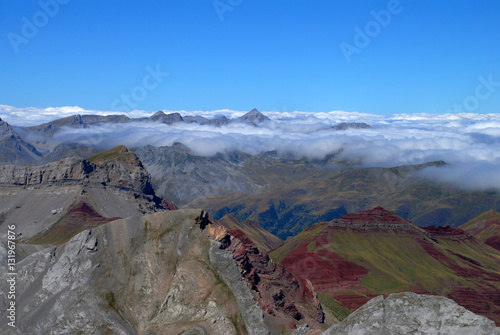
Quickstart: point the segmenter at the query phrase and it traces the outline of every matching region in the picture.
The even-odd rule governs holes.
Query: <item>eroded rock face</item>
[[[91,163],[85,159],[73,158],[67,158],[54,162],[39,166],[29,166],[7,165],[0,167],[0,185],[33,186],[56,184],[83,183],[109,185],[145,194],[154,194],[154,192],[149,175],[139,159],[134,153],[125,148],[126,152],[117,159],[96,163]]]
[[[114,156],[109,157],[110,153],[102,153],[101,157],[110,159],[92,162],[86,159],[68,158],[38,166],[28,166],[12,165],[0,166],[0,214],[5,224],[0,226],[0,233],[5,233],[6,224],[12,224],[16,225],[16,234],[21,235],[20,239],[27,239],[49,228],[69,214],[73,204],[83,201],[101,216],[106,218],[136,216],[166,209],[152,187],[150,176],[137,156],[126,148],[122,146],[116,148],[111,152]]]
[[[231,253],[221,249],[219,243],[208,238],[196,223],[201,210],[178,210],[160,212],[142,217],[117,220],[79,234],[61,246],[48,248],[31,254],[18,262],[17,299],[17,334],[207,334],[249,334],[260,335],[269,333],[263,315],[247,285],[243,281]],[[0,309],[5,310],[6,275],[7,271],[1,270],[0,275]],[[0,322],[0,334],[11,334],[4,317]],[[0,254],[4,255],[6,251],[2,244]],[[8,258],[2,256],[2,263]]]
[[[422,334],[491,335],[500,334],[500,329],[495,326],[494,322],[482,316],[477,315],[458,305],[454,301],[444,297],[423,295],[405,292],[391,294],[385,300],[383,296],[374,298],[353,313],[340,323],[331,327],[322,334],[327,335],[362,335],[377,335]]]
[[[261,253],[258,249],[244,233],[239,230],[228,230],[221,226],[208,224],[208,234],[215,240],[220,242],[222,248],[232,253],[233,257],[236,262],[241,276],[251,290],[255,293],[260,308],[267,313],[274,316],[284,315],[295,320],[308,323],[318,329],[324,321],[325,316],[321,305],[318,300],[313,286],[305,281],[301,282],[290,272],[283,267],[275,263],[266,255]]]

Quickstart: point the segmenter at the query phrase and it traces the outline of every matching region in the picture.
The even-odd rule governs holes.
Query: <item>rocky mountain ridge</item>
[[[353,311],[378,294],[388,294],[400,291],[409,291],[447,296],[471,311],[489,317],[500,325],[500,253],[462,230],[448,227],[423,229],[382,208],[376,208],[358,213],[350,213],[338,219],[313,225],[298,235],[285,241],[284,244],[269,253],[270,258],[290,271],[301,281],[309,280],[315,289],[323,306],[332,306],[333,312],[341,315],[344,308]]]
[[[25,128],[27,131],[48,136],[54,135],[61,127],[86,128],[92,125],[107,123],[151,122],[158,122],[170,125],[178,122],[193,123],[197,123],[201,125],[207,125],[220,126],[228,124],[232,122],[237,122],[250,124],[255,126],[260,123],[271,120],[254,108],[249,112],[242,116],[234,119],[229,119],[223,116],[217,117],[210,119],[200,116],[182,116],[178,113],[171,113],[167,114],[163,111],[159,111],[149,117],[131,118],[125,115],[79,115],[70,116],[52,121],[39,125]]]
[[[207,222],[209,236],[216,241],[220,242],[223,249],[231,252],[244,281],[255,294],[260,308],[267,313],[275,317],[283,314],[301,322],[305,322],[319,329],[325,320],[325,315],[312,285],[302,286],[296,278],[284,268],[276,264],[266,255],[261,253],[252,241],[240,230],[228,230],[221,226],[211,224]],[[205,223],[200,223],[202,227]]]
[[[0,119],[0,164],[7,164],[5,163],[18,164],[31,163],[35,162],[41,158],[42,154],[37,151],[32,145],[23,140],[15,130],[6,122]]]
[[[67,225],[72,225],[67,215],[73,215],[71,209],[82,202],[99,216],[103,218],[120,217],[150,213],[165,209],[162,205],[162,199],[157,196],[152,186],[149,174],[136,155],[122,145],[111,150],[89,158],[90,159],[69,158],[39,166],[30,166],[8,165],[0,166],[0,210],[5,224],[0,226],[0,232],[4,232],[8,224],[15,224],[19,235],[27,239],[49,229],[56,223],[67,223],[59,233],[67,234]],[[86,224],[91,224],[93,214],[87,211],[79,212],[89,219]]]
[[[245,238],[241,231],[229,231],[211,220],[204,211],[180,209],[113,221],[79,233],[66,243],[37,250],[18,260],[17,300],[18,316],[16,334],[36,333],[53,334],[85,332],[95,334],[158,334],[163,333],[198,334],[275,334],[286,329],[288,333],[307,320],[312,327],[318,329],[324,320],[319,302],[311,294],[310,288],[302,288],[290,273],[273,263]],[[0,320],[0,335],[6,330],[5,320]],[[18,242],[18,249],[31,247]],[[0,254],[5,254],[6,248],[1,244]],[[8,273],[1,271],[2,278]],[[2,291],[6,282],[2,280]]]
[[[73,158],[69,158],[39,166],[28,166],[8,165],[0,166],[0,185],[27,186],[35,186],[53,184],[66,184],[75,183],[100,184],[104,186],[108,184],[120,188],[150,195],[154,195],[154,190],[151,183],[149,174],[136,155],[123,146],[112,149],[118,151],[120,157],[116,160],[111,160],[94,163],[86,159]]]

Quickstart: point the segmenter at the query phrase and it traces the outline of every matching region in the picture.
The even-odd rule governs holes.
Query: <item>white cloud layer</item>
[[[430,161],[443,160],[450,164],[446,167],[425,169],[420,175],[434,180],[454,183],[468,189],[500,189],[500,114],[476,114],[472,113],[452,114],[412,114],[380,115],[338,111],[319,113],[262,111],[272,120],[257,127],[239,123],[232,123],[226,126],[218,127],[181,123],[171,125],[149,122],[98,125],[83,129],[64,128],[54,136],[52,146],[65,141],[87,143],[107,148],[122,144],[132,148],[145,145],[164,146],[179,142],[189,146],[196,154],[208,156],[230,150],[239,150],[253,154],[264,151],[275,150],[282,155],[297,157],[322,158],[329,154],[337,153],[339,157],[366,166],[390,166],[425,163]],[[48,108],[41,110],[31,108],[23,109],[0,105],[0,118],[18,125],[37,124],[62,117],[77,114],[111,114],[105,111],[86,111],[78,107]],[[207,117],[222,115],[233,118],[243,115],[243,111],[218,110],[214,111],[177,111],[183,115],[201,115]],[[365,122],[371,125],[371,129],[349,129],[345,131],[335,131],[332,127],[341,122]],[[152,112],[134,111],[128,117],[150,116]],[[39,116],[33,116],[36,110]]]

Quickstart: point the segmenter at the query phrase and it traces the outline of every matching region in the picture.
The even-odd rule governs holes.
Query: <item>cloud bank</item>
[[[382,166],[387,167],[410,164],[420,164],[441,159],[450,164],[445,167],[425,169],[417,175],[437,181],[453,183],[468,189],[500,189],[500,114],[476,114],[472,113],[379,115],[339,111],[320,113],[263,111],[271,120],[257,127],[241,123],[233,123],[220,127],[186,123],[166,124],[150,122],[137,122],[118,124],[102,124],[83,129],[64,127],[51,139],[53,146],[63,142],[75,142],[95,145],[105,149],[121,144],[133,148],[146,145],[169,146],[176,142],[186,144],[195,154],[209,156],[222,152],[238,150],[253,154],[273,150],[286,157],[321,159],[330,154],[336,154],[338,158],[350,161],[363,166]],[[177,111],[183,115],[198,115],[209,117],[224,115],[232,119],[242,115],[243,111],[219,110],[215,111]],[[40,118],[51,118],[73,115],[78,107],[62,107],[64,111],[46,109]],[[337,131],[331,128],[341,122],[364,122],[370,125],[370,129],[348,129],[344,131]],[[8,119],[5,115],[22,117],[26,110],[14,109],[7,113],[4,106],[0,106],[0,117]],[[150,116],[152,112],[134,111],[129,117]],[[80,114],[110,114],[104,111],[79,111]]]

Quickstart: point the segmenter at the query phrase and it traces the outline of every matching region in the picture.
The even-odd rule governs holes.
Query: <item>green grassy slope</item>
[[[482,214],[470,221],[461,226],[462,229],[468,232],[472,235],[477,239],[498,250],[500,250],[500,213],[494,210],[491,210]]]
[[[431,236],[423,230],[419,233],[411,233],[404,231],[377,229],[366,230],[332,227],[327,223],[322,223],[313,226],[296,236],[287,240],[283,245],[268,254],[276,263],[281,264],[297,276],[311,281],[317,291],[339,301],[341,305],[352,310],[358,307],[372,296],[404,291],[450,296],[464,289],[486,295],[480,299],[489,299],[489,310],[477,307],[476,311],[500,322],[500,308],[498,299],[500,295],[500,252],[470,237],[456,240]],[[460,296],[454,298],[457,302],[474,309],[467,297]]]

